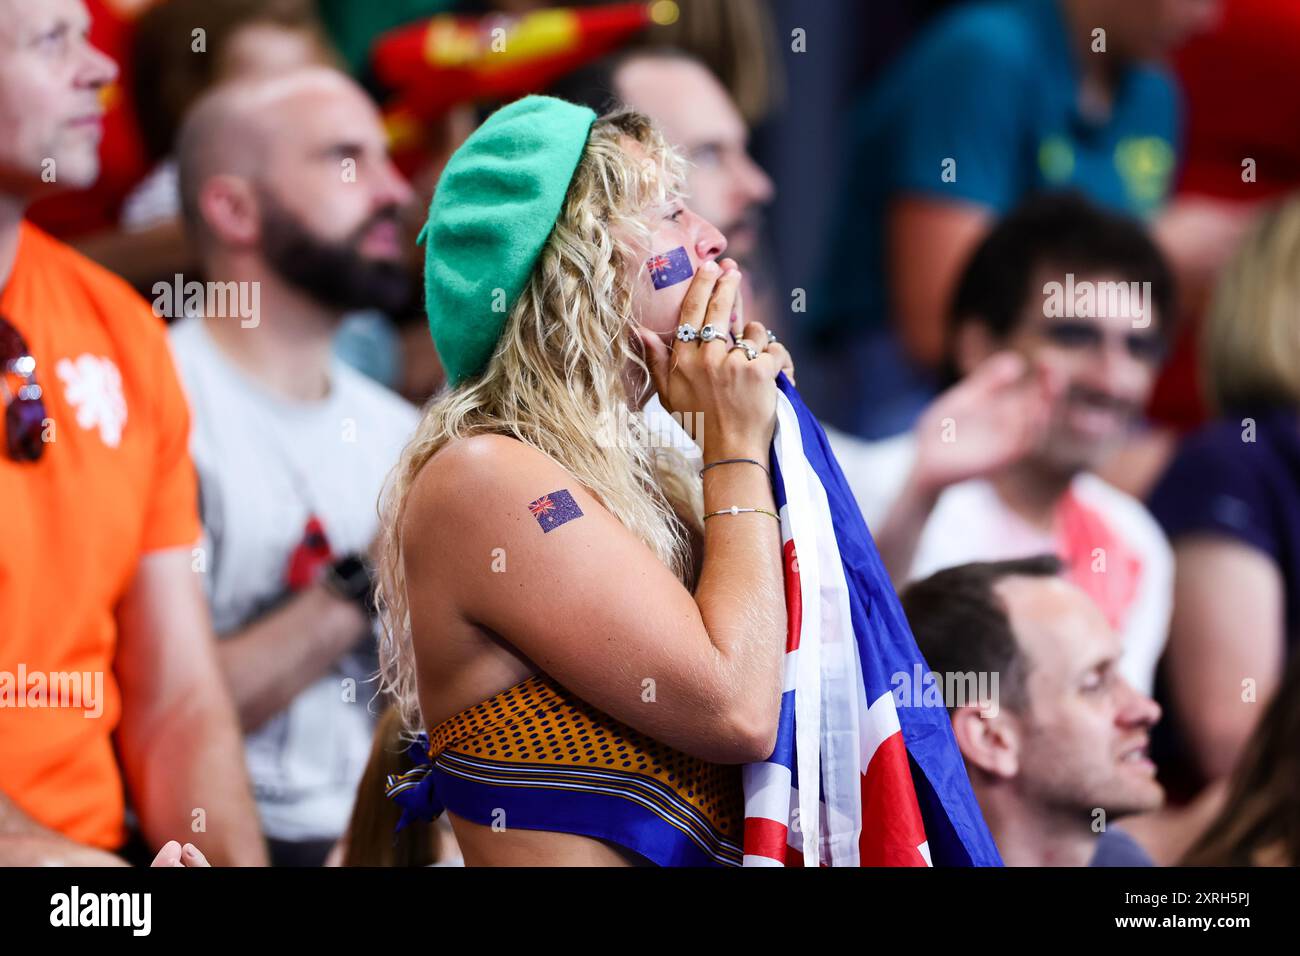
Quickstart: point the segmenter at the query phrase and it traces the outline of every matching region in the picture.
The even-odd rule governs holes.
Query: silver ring
[[[755,360],[758,354],[757,350],[747,342],[743,340],[738,340],[736,344],[731,347],[728,351],[733,351],[737,349],[743,349],[749,361]]]
[[[769,344],[777,343],[778,339],[775,333],[771,330],[767,330],[766,333]]]
[[[700,329],[699,338],[702,342],[708,342],[717,339],[725,339],[726,335],[725,330],[720,329],[711,324],[707,324]]]
[[[694,327],[688,324],[680,324],[676,331],[676,338],[681,341],[686,342],[692,341],[697,337],[697,333]]]

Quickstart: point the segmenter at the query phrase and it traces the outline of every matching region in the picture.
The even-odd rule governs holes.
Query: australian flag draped
[[[864,521],[821,428],[783,373],[779,378],[777,426],[770,458],[775,498],[780,513],[788,616],[788,634],[779,735],[770,759],[744,767],[745,818],[744,865],[761,866],[806,865],[859,866],[1002,865],[974,796],[944,707],[897,706],[893,693],[892,675],[914,673],[914,664],[928,672]]]

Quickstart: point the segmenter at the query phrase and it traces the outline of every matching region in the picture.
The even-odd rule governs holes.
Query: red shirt
[[[1178,193],[1249,202],[1275,198],[1300,186],[1300,84],[1296,80],[1296,64],[1300,62],[1300,4],[1294,0],[1226,0],[1222,21],[1214,31],[1191,40],[1180,52],[1176,63],[1188,108],[1186,153]],[[1186,430],[1203,422],[1208,412],[1201,392],[1198,360],[1200,316],[1188,316],[1149,403],[1153,419]],[[1255,182],[1243,182],[1243,159],[1255,159]]]

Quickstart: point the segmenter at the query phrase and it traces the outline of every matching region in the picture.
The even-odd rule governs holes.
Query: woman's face
[[[692,277],[702,263],[718,260],[727,247],[727,241],[718,229],[686,207],[681,198],[669,198],[664,204],[647,210],[641,220],[650,232],[648,243],[643,235],[628,238],[629,247],[635,250],[632,265],[635,270],[633,299],[634,317],[639,324],[666,339],[678,328],[681,307]]]

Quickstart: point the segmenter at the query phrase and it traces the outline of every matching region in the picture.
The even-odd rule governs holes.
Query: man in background
[[[896,586],[958,564],[1055,552],[1066,564],[1066,576],[1094,600],[1123,641],[1122,673],[1142,694],[1152,692],[1156,665],[1167,640],[1172,598],[1172,556],[1166,539],[1143,505],[1094,474],[1139,419],[1164,351],[1174,288],[1163,260],[1141,224],[1067,195],[1050,195],[1027,202],[998,224],[976,251],[961,277],[950,317],[949,375],[959,382],[928,408],[913,431],[886,441],[863,444],[832,430],[829,437]]]
[[[931,22],[846,117],[851,142],[823,288],[812,297],[810,338],[824,355],[827,388],[813,408],[839,427],[865,438],[887,437],[911,426],[936,389],[943,356],[946,311],[965,261],[996,220],[1036,191],[1072,190],[1109,209],[1146,219],[1186,289],[1226,259],[1247,218],[1198,205],[1165,207],[1176,173],[1180,136],[1176,87],[1160,61],[1184,40],[1213,25],[1221,0],[984,0],[960,5]]]
[[[231,296],[205,296],[203,315],[188,315],[172,328],[172,343],[195,420],[192,449],[200,480],[208,588],[221,659],[245,733],[248,767],[275,865],[320,865],[347,825],[357,784],[368,757],[374,728],[369,679],[376,671],[368,552],[378,529],[377,503],[382,485],[419,420],[413,407],[333,357],[332,344],[345,312],[365,307],[398,312],[412,293],[399,219],[412,194],[389,160],[379,112],[358,85],[336,70],[313,68],[275,77],[225,84],[198,102],[183,126],[177,150],[183,215],[209,285]]]
[[[115,66],[87,42],[88,17],[82,0],[0,0],[0,399],[5,409],[0,466],[0,685],[0,865],[121,865],[120,851],[147,858],[166,846],[166,865],[202,865],[203,854],[216,864],[258,865],[265,861],[229,695],[221,679],[193,549],[199,538],[193,467],[186,447],[190,419],[168,350],[164,326],[126,284],[24,221],[25,209],[40,196],[93,184],[98,173],[103,88],[114,79]],[[128,849],[127,800],[138,821],[138,846]]]
[[[920,651],[943,687],[960,688],[965,697],[944,700],[977,798],[1004,861],[1011,866],[1153,865],[1149,855],[1115,824],[1116,819],[1161,808],[1164,795],[1147,752],[1150,728],[1160,719],[1159,705],[1130,686],[1118,669],[1122,644],[1099,610],[1080,589],[1060,578],[1061,563],[1051,556],[953,567],[912,585],[902,594],[902,604]]]

